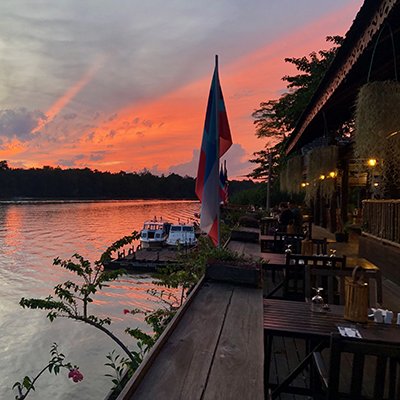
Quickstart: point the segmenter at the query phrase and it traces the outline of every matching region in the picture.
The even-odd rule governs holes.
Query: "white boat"
[[[179,223],[175,224],[171,224],[168,237],[165,244],[172,246],[193,246],[197,244],[197,239],[195,233],[195,225],[192,223]]]
[[[143,228],[140,233],[140,241],[143,248],[158,247],[162,247],[165,243],[168,236],[169,231],[171,224],[167,222],[160,220],[158,221],[155,219],[148,221],[144,222]]]

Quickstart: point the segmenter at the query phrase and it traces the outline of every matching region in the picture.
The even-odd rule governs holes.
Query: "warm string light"
[[[375,167],[377,164],[377,160],[375,159],[369,159],[368,162],[367,161],[369,167]]]
[[[315,181],[329,179],[329,178],[333,179],[337,177],[337,172],[335,171],[330,171],[329,173],[325,174],[321,174],[318,179],[313,180]],[[308,182],[303,182],[300,184],[303,189],[311,184]]]

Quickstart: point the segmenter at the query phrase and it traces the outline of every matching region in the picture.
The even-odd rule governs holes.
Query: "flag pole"
[[[216,128],[215,132],[216,136],[216,160],[218,167],[218,172],[219,170],[219,154],[220,150],[219,137],[219,128],[218,124],[219,108],[219,89],[220,85],[219,82],[218,59],[218,55],[215,55],[215,67],[218,84],[215,89],[214,94],[215,98],[216,116]],[[220,200],[218,194],[217,199],[217,203],[218,201],[217,208],[217,247],[220,247]],[[214,189],[219,191],[219,187]]]

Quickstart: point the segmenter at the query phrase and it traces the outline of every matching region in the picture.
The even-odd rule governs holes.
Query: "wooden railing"
[[[395,200],[364,200],[362,208],[363,220],[362,228],[363,232],[378,238],[398,244],[400,244],[400,199]]]

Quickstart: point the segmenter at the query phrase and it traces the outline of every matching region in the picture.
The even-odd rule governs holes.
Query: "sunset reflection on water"
[[[80,400],[104,398],[112,384],[104,374],[111,372],[104,367],[106,354],[117,347],[104,334],[91,327],[79,323],[61,319],[51,323],[47,320],[43,311],[24,310],[17,304],[22,297],[44,297],[50,294],[54,286],[71,278],[71,274],[59,267],[52,267],[54,257],[66,259],[77,253],[92,261],[97,260],[102,252],[112,243],[135,230],[139,231],[145,220],[162,216],[164,220],[174,221],[191,219],[200,208],[197,202],[149,201],[121,201],[65,203],[45,203],[0,204],[0,330],[0,363],[3,373],[0,379],[0,399],[14,398],[16,394],[11,391],[12,384],[26,375],[32,376],[48,362],[50,345],[55,341],[71,361],[79,365],[86,378],[80,384],[74,384],[64,376],[55,377],[50,375],[38,383],[36,392],[30,395],[30,399],[76,399]],[[123,332],[126,327],[138,326],[148,331],[140,315],[123,314],[123,309],[139,308],[143,310],[150,310],[157,306],[147,291],[155,287],[151,276],[144,274],[129,274],[114,282],[96,297],[91,309],[93,314],[103,317],[109,316],[113,319],[112,330],[132,349],[135,343]]]

